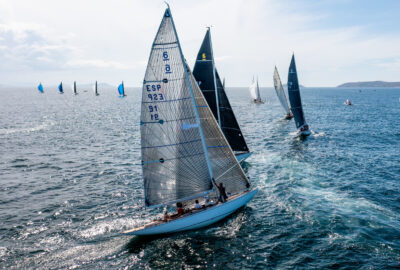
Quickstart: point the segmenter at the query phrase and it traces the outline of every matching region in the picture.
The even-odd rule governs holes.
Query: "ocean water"
[[[400,89],[362,89],[308,88],[301,90],[305,116],[313,131],[312,135],[304,140],[297,139],[293,120],[282,120],[283,114],[272,88],[262,88],[262,94],[268,101],[260,105],[250,103],[247,88],[228,88],[228,95],[249,146],[254,153],[245,165],[252,183],[259,188],[259,192],[246,208],[239,211],[229,218],[205,229],[160,237],[130,237],[119,233],[150,220],[160,210],[144,210],[140,160],[139,116],[140,112],[140,88],[127,88],[127,98],[118,98],[116,89],[100,89],[100,96],[95,97],[90,89],[74,97],[68,89],[64,95],[58,94],[56,88],[45,90],[45,94],[40,94],[33,88],[3,88],[0,93],[0,269],[203,269],[330,268],[363,269],[399,268],[400,262]],[[344,102],[348,97],[355,106],[345,106]]]

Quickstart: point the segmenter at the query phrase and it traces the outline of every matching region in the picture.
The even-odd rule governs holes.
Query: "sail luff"
[[[199,129],[202,143],[209,172],[210,175],[210,181],[214,187],[214,183],[211,179],[213,178],[213,171],[211,165],[210,159],[208,153],[207,147],[202,129],[198,110],[196,104],[194,95],[191,82],[188,73],[188,67],[185,60],[177,33],[173,18],[171,13],[169,5],[167,3],[168,7],[168,10],[171,17],[171,20],[173,28],[177,42],[181,58],[182,61],[184,65],[185,77],[187,81],[190,91],[190,93],[196,117],[197,122],[199,126]]]

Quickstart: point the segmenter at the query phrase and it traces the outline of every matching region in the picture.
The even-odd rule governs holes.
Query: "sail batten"
[[[277,69],[275,65],[274,75],[273,77],[274,83],[274,87],[279,100],[282,108],[284,112],[286,115],[290,115],[290,111],[287,99],[285,94],[284,91],[279,74]]]
[[[295,120],[296,127],[299,128],[303,126],[306,122],[303,111],[301,99],[299,86],[297,72],[296,68],[294,55],[293,54],[291,61],[289,69],[288,78],[288,91],[289,99],[291,107],[291,110]]]

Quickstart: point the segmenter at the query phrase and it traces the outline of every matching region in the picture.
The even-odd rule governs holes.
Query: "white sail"
[[[142,164],[146,206],[159,206],[202,196],[213,189],[211,177],[222,177],[216,181],[226,183],[226,189],[234,191],[247,188],[247,179],[237,162],[232,152],[212,114],[195,80],[184,62],[179,42],[169,9],[167,8],[153,44],[143,84],[140,127],[141,135]]]
[[[278,72],[277,68],[275,67],[273,78],[274,82],[274,87],[279,100],[282,108],[285,114],[288,115],[290,114],[290,110],[289,107],[280,78]]]
[[[252,82],[252,83],[249,88],[250,94],[252,98],[252,99],[256,100],[258,96],[257,95],[257,85],[255,81],[254,82],[254,78]]]
[[[257,98],[256,99],[257,101],[261,101],[260,91],[258,81],[258,77],[257,79],[256,88],[256,92]]]

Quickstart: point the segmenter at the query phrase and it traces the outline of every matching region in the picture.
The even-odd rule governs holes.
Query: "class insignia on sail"
[[[214,223],[228,216],[251,200],[258,190],[252,188],[248,180],[216,120],[184,58],[169,6],[165,12],[152,46],[143,84],[140,122],[142,167],[144,184],[144,199],[146,207],[162,207],[177,204],[178,212],[172,215],[164,213],[163,218],[133,229],[123,232],[130,235],[148,235],[172,233],[200,228]],[[194,200],[204,203],[204,207],[198,210],[190,209],[195,204]],[[227,194],[231,196],[222,196],[222,191]],[[222,198],[223,203],[217,201]]]
[[[288,92],[291,108],[295,121],[296,127],[298,130],[299,135],[303,136],[307,136],[311,134],[310,127],[306,122],[303,111],[301,99],[297,73],[294,55],[293,53],[289,69],[288,78]]]
[[[218,72],[216,68],[213,53],[210,28],[208,28],[205,35],[199,51],[197,57],[193,71],[193,74],[215,118],[218,123],[231,147],[239,161],[242,161],[251,155],[228,98],[225,91],[225,81],[222,83]]]
[[[285,119],[289,119],[293,118],[293,115],[289,107],[287,99],[285,94],[284,89],[282,85],[280,77],[276,66],[275,66],[273,78],[274,84],[274,88],[275,90],[280,103],[285,115]]]
[[[259,86],[258,80],[258,76],[256,80],[254,80],[254,76],[252,82],[252,83],[249,88],[250,94],[252,98],[252,101],[255,103],[261,104],[265,102],[261,99],[261,98]]]

